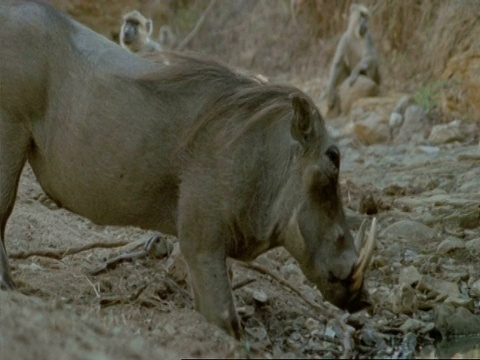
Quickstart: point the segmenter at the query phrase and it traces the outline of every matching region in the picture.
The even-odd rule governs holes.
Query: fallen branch
[[[246,279],[244,280],[239,282],[232,285],[232,291],[238,290],[238,289],[247,285],[251,283],[256,281],[256,279]]]
[[[119,241],[117,242],[101,242],[88,244],[77,247],[71,248],[64,250],[39,250],[14,252],[9,254],[9,257],[15,259],[26,259],[33,256],[38,256],[56,259],[59,260],[63,259],[66,256],[72,255],[89,250],[96,248],[110,248],[121,247],[129,244],[129,241]]]
[[[109,269],[113,268],[120,263],[126,261],[132,261],[149,256],[156,258],[162,258],[169,255],[172,251],[173,247],[172,243],[164,236],[158,233],[154,233],[145,243],[142,249],[138,251],[128,253],[124,253],[117,256],[113,258],[108,260],[100,265],[100,267],[90,272],[90,275],[94,276]]]

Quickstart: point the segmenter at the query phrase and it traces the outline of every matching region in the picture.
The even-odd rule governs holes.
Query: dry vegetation
[[[353,0],[259,0],[223,0],[216,2],[196,35],[185,49],[215,56],[231,64],[284,80],[325,79],[336,44],[347,23],[349,7]],[[447,0],[443,1],[427,0],[407,0],[403,1],[387,0],[367,0],[363,2],[373,10],[371,25],[382,63],[383,91],[405,91],[409,92],[434,91],[435,84],[445,69],[448,60],[454,55],[479,46],[480,22],[480,4],[475,0]],[[180,41],[188,35],[211,0],[189,0],[175,1],[153,0],[122,0],[107,4],[93,0],[44,0],[53,2],[60,9],[68,12],[81,22],[112,39],[117,40],[122,14],[133,9],[138,9],[154,20],[156,35],[160,26],[166,24],[170,25]]]

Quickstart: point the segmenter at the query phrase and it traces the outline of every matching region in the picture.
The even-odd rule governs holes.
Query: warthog
[[[11,1],[0,4],[0,21],[3,25],[0,34],[0,175],[0,283],[3,288],[15,288],[9,270],[4,240],[5,226],[14,205],[20,174],[27,159],[44,191],[58,204],[99,224],[142,227],[178,236],[182,251],[189,265],[197,309],[209,320],[236,337],[241,337],[241,327],[235,311],[225,257],[248,260],[276,246],[284,246],[297,260],[308,278],[317,285],[326,299],[347,310],[357,306],[363,291],[363,274],[368,256],[359,254],[346,224],[338,181],[340,162],[339,149],[329,139],[322,117],[310,98],[295,87],[263,84],[215,62],[180,56],[167,66],[136,56],[51,8],[30,2]]]

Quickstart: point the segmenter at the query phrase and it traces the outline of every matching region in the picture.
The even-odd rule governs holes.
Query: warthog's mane
[[[251,129],[259,125],[268,126],[274,121],[290,121],[293,114],[292,97],[296,94],[308,98],[305,94],[293,86],[265,83],[261,83],[253,77],[242,74],[215,60],[169,53],[160,55],[160,61],[165,61],[166,57],[172,64],[163,67],[157,72],[150,74],[141,80],[146,82],[156,91],[163,94],[178,91],[182,89],[195,89],[201,87],[209,88],[208,94],[200,116],[191,127],[185,132],[182,143],[183,146],[190,146],[202,131],[217,121],[222,121],[222,127],[236,129],[232,132],[224,132],[231,137],[226,141],[234,142]],[[199,92],[198,97],[205,96]]]

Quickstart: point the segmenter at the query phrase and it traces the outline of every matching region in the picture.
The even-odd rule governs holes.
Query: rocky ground
[[[17,293],[0,292],[0,359],[173,359],[184,357],[328,358],[341,356],[358,357],[404,358],[419,355],[426,357],[452,357],[455,352],[462,351],[468,356],[480,357],[480,271],[478,264],[480,252],[480,148],[478,127],[460,122],[442,124],[414,104],[402,114],[402,120],[389,127],[388,118],[399,96],[357,102],[349,117],[328,120],[332,133],[337,137],[343,153],[341,180],[345,205],[352,230],[356,232],[363,219],[376,217],[378,221],[377,248],[366,280],[374,305],[371,310],[351,315],[328,316],[322,308],[321,294],[306,282],[297,265],[283,249],[276,249],[255,260],[256,267],[235,266],[234,295],[249,341],[238,343],[210,324],[194,311],[186,267],[173,238],[173,253],[161,259],[146,258],[120,264],[95,276],[88,274],[114,255],[132,251],[152,234],[140,230],[97,226],[52,204],[43,194],[28,167],[22,175],[17,203],[7,228],[7,244],[14,276],[19,288]],[[462,343],[447,343],[453,339],[461,339]],[[78,246],[94,244],[83,249]]]

